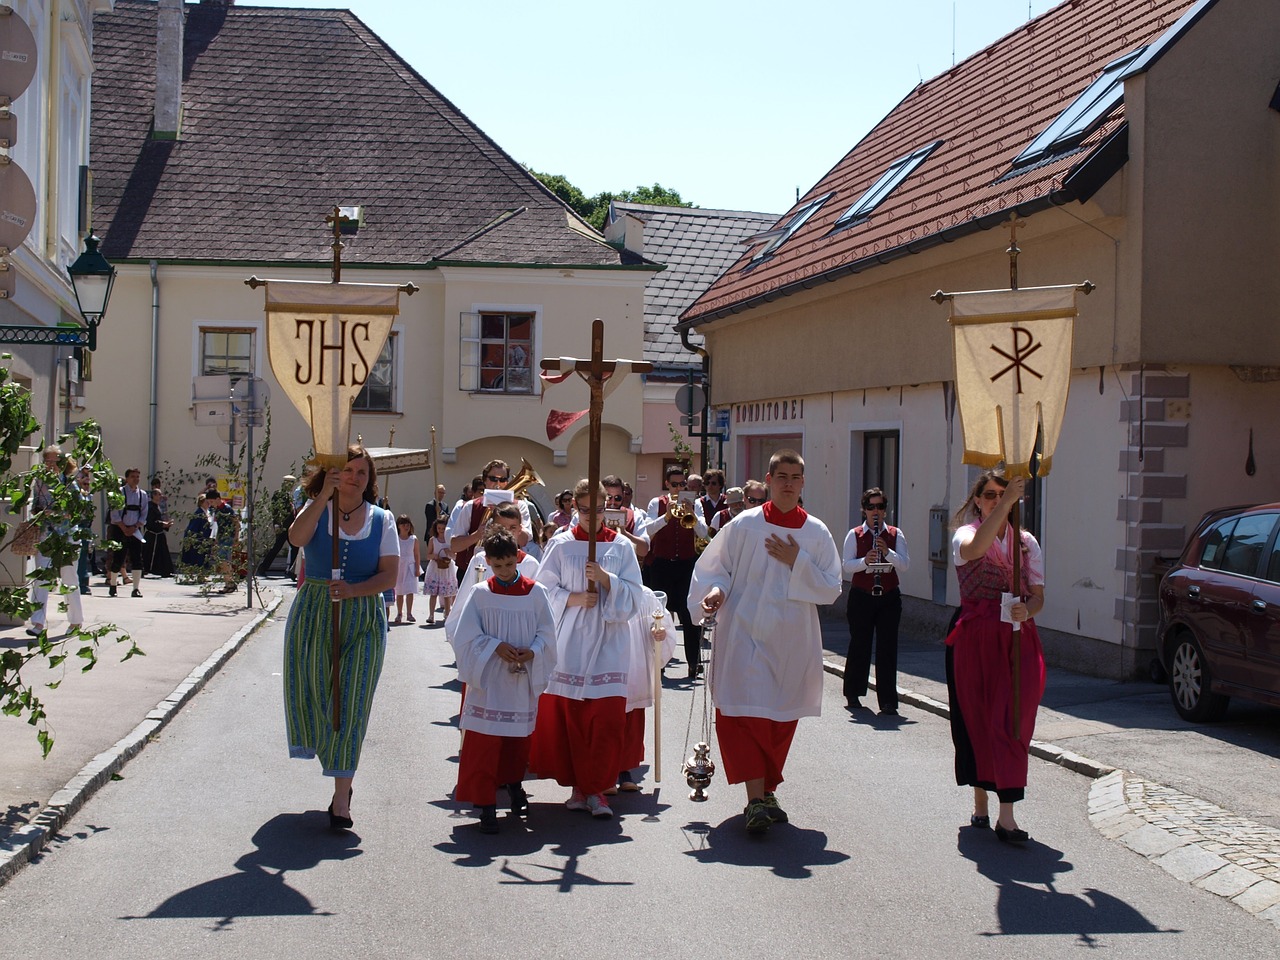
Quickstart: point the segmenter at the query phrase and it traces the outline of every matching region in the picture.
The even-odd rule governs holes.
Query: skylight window
[[[1123,81],[1126,69],[1146,51],[1144,46],[1108,64],[1097,78],[1042,132],[1012,161],[1015,168],[1039,162],[1047,157],[1075,148],[1123,102]]]
[[[875,208],[881,204],[943,141],[938,140],[894,161],[880,178],[836,221],[833,229],[840,229],[865,220]]]
[[[748,265],[754,264],[771,255],[791,238],[790,237],[834,194],[827,193],[811,201],[801,208],[781,227],[747,238],[742,242],[746,244],[768,241],[755,253]]]

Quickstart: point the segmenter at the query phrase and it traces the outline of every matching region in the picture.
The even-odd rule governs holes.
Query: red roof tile
[[[1075,150],[1011,176],[1011,161],[1091,83],[1107,63],[1159,37],[1189,9],[1195,0],[1069,0],[914,89],[782,218],[779,227],[810,201],[831,191],[832,197],[775,254],[749,266],[760,245],[749,250],[682,315],[682,324],[693,325],[748,308],[760,297],[775,298],[852,265],[890,259],[924,240],[1025,205],[1042,202],[1063,187],[1063,180],[1124,123],[1121,106]],[[833,234],[832,225],[899,158],[940,138],[942,144],[862,222]]]

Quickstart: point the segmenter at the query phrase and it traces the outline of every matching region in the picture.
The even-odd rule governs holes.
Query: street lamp
[[[98,250],[100,241],[91,230],[85,240],[85,250],[68,269],[78,308],[88,327],[87,345],[91,351],[96,349],[96,331],[106,312],[116,273],[115,269]]]
[[[67,270],[79,310],[88,328],[58,325],[0,325],[0,344],[41,344],[59,346],[87,347],[91,351],[96,349],[96,331],[105,314],[116,273],[115,269],[98,250],[99,240],[91,233],[85,238],[85,250]]]

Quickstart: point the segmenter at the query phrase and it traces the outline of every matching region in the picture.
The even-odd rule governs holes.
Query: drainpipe
[[[681,341],[685,349],[700,356],[702,361],[702,370],[703,388],[706,396],[700,443],[700,456],[703,470],[708,462],[708,430],[706,413],[711,410],[710,377],[710,360],[708,352],[704,348],[693,345],[689,339],[689,329],[681,327],[680,331]]]
[[[149,442],[147,484],[155,476],[157,465],[158,388],[158,375],[159,363],[158,346],[159,324],[159,299],[158,266],[157,261],[153,259],[149,264],[152,293],[150,399],[149,408]]]

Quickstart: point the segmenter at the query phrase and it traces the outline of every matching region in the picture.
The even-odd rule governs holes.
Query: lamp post
[[[87,327],[32,325],[0,325],[0,344],[44,344],[58,346],[86,347],[91,351],[96,349],[96,331],[106,312],[116,273],[115,269],[98,250],[99,240],[91,231],[85,239],[85,250],[67,270],[80,313]]]

